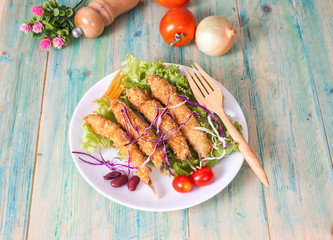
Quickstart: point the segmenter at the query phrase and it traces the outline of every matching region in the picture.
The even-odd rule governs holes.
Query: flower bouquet
[[[40,48],[44,50],[48,50],[52,47],[60,50],[63,46],[67,46],[73,39],[71,32],[74,26],[73,21],[75,11],[79,6],[85,2],[85,0],[81,0],[74,8],[68,7],[64,5],[60,6],[56,1],[50,0],[51,1],[46,1],[41,5],[37,5],[32,8],[32,12],[35,16],[31,20],[27,20],[20,26],[20,30],[26,34],[30,34],[31,37],[36,37],[37,35],[40,40]]]

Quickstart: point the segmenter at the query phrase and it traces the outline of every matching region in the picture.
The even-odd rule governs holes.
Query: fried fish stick
[[[115,146],[124,157],[128,158],[130,152],[131,160],[131,165],[138,168],[136,172],[140,179],[146,184],[151,187],[155,194],[157,196],[156,190],[150,178],[149,174],[149,170],[147,165],[140,167],[145,162],[145,158],[135,144],[131,144],[127,146],[123,146],[131,141],[129,140],[125,140],[122,136],[126,136],[126,132],[117,124],[110,121],[102,117],[97,115],[92,114],[84,117],[84,121],[93,129],[93,131],[103,137],[107,137],[113,142]]]
[[[200,159],[208,157],[211,151],[213,146],[211,142],[203,131],[194,128],[196,127],[200,127],[200,125],[193,115],[189,120],[181,129],[181,130],[190,143],[198,154]],[[169,105],[174,106],[183,102],[178,96],[176,88],[169,84],[166,80],[162,78],[157,75],[147,75],[147,82],[151,88],[153,97],[161,101],[165,105],[167,105],[169,95],[170,93]],[[188,118],[192,112],[185,104],[183,104],[175,108],[169,108],[170,112],[174,115],[176,120],[179,125],[185,122]]]
[[[174,134],[172,137],[167,140],[167,142],[170,146],[179,159],[184,161],[187,160],[191,157],[191,154],[185,138],[180,131],[175,132],[178,126],[168,114],[163,114],[161,121],[160,128],[165,132],[169,131],[166,137],[170,136]],[[126,92],[129,100],[137,110],[141,112],[145,116],[150,123],[156,118],[157,112],[156,106],[160,109],[164,107],[157,101],[149,97],[148,94],[138,89],[128,89]]]
[[[115,116],[117,121],[123,128],[128,130],[131,136],[135,139],[144,133],[146,128],[150,126],[145,123],[130,109],[123,103],[116,99],[111,101],[111,108]],[[142,138],[140,138],[137,142],[142,152],[147,155],[151,155],[151,159],[155,166],[160,172],[161,174],[165,174],[164,155],[160,146],[156,146],[158,139],[152,131],[153,130],[149,129]],[[134,130],[129,121],[130,119],[132,125],[138,130],[139,136],[137,133],[135,128]],[[156,142],[150,142],[143,140],[145,139],[152,141]],[[125,114],[125,110],[127,110],[127,115]],[[129,120],[127,118],[128,115]],[[155,151],[155,147],[157,148]]]

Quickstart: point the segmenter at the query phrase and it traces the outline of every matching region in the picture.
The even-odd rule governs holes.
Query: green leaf
[[[73,14],[73,10],[70,8],[69,7],[66,11],[66,13],[67,17],[71,17]]]
[[[86,123],[82,123],[81,125],[83,129],[83,140],[82,145],[84,149],[85,149],[87,153],[93,153],[95,149],[99,147],[102,149],[111,148],[113,143],[107,138],[102,137],[94,132],[92,128],[87,124]]]
[[[63,35],[69,35],[69,31],[65,29],[64,29],[61,31],[65,34]]]
[[[60,18],[59,21],[60,25],[61,24],[65,21],[65,18]]]
[[[97,109],[96,110],[96,114],[105,118],[113,122],[116,122],[115,116],[111,108],[110,109],[111,99],[109,98],[104,98],[102,99],[97,99],[95,100],[98,105]]]
[[[60,10],[60,14],[58,15],[62,16],[65,16],[65,11],[64,10]]]
[[[52,0],[50,0],[49,3],[49,5],[53,8],[57,8],[59,5],[55,2]]]
[[[73,23],[69,21],[69,23],[72,29],[74,27]]]
[[[49,16],[51,13],[53,16],[53,10],[48,9],[44,9],[44,14],[45,16]]]
[[[45,22],[49,22],[49,21],[51,18],[51,16],[46,16],[45,18]]]
[[[48,2],[46,0],[45,3],[44,1],[42,5],[44,9],[51,7],[50,6]]]
[[[56,8],[53,10],[54,14],[55,17],[59,15],[59,10],[60,9]]]
[[[62,33],[61,29],[60,31],[59,29],[56,33],[59,35],[63,34]]]
[[[52,25],[48,23],[45,25],[45,29],[48,30],[53,30],[54,29]]]

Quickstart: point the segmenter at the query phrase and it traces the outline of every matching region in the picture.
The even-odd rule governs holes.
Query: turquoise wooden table
[[[0,239],[312,239],[333,239],[333,173],[332,169],[333,123],[333,0],[252,1],[248,0],[191,0],[188,7],[195,15],[198,22],[208,15],[220,15],[228,19],[238,31],[234,46],[229,53],[220,57],[210,57],[199,52],[194,43],[180,48],[169,47],[163,40],[158,31],[159,21],[167,10],[152,0],[146,0],[134,9],[118,18],[98,39],[79,39],[63,50],[40,51],[38,40],[29,38],[17,30],[24,18],[31,18],[31,7],[42,2],[1,0],[0,5],[0,227]],[[144,60],[159,60],[187,65],[197,62],[201,65],[209,66],[208,73],[220,81],[235,97],[243,109],[249,128],[249,143],[258,154],[269,179],[270,188],[264,187],[245,163],[232,183],[215,197],[200,205],[186,210],[163,213],[145,212],[124,207],[105,198],[93,189],[80,175],[71,158],[68,140],[69,125],[74,109],[85,92],[100,79],[119,68],[127,52]],[[58,0],[66,5],[75,6],[75,1]]]

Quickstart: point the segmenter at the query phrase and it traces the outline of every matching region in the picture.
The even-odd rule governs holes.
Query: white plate
[[[172,179],[167,176],[160,175],[154,167],[150,175],[152,180],[157,188],[160,198],[156,199],[152,191],[145,185],[141,182],[135,192],[130,192],[126,186],[117,189],[110,186],[110,181],[103,180],[103,176],[109,172],[105,166],[93,166],[85,163],[78,159],[77,155],[72,154],[75,164],[81,174],[88,183],[101,194],[115,202],[133,208],[141,210],[158,212],[178,210],[188,208],[199,204],[213,197],[226,187],[233,179],[239,171],[244,159],[240,153],[236,152],[225,158],[213,167],[215,176],[215,180],[212,184],[202,187],[193,187],[191,191],[185,194],[177,193],[172,186]],[[112,80],[118,71],[116,71],[96,83],[83,97],[76,108],[72,117],[69,133],[69,142],[71,151],[85,151],[81,146],[83,131],[80,124],[84,116],[96,109],[97,104],[91,101],[102,96]],[[238,103],[228,90],[218,83],[222,90],[225,97],[224,102],[224,106],[227,114],[231,116],[233,120],[237,120],[242,125],[244,138],[248,141],[248,131],[246,121],[242,111]],[[107,159],[111,159],[117,153],[113,148],[102,152],[103,156]],[[185,66],[179,65],[183,75]]]

